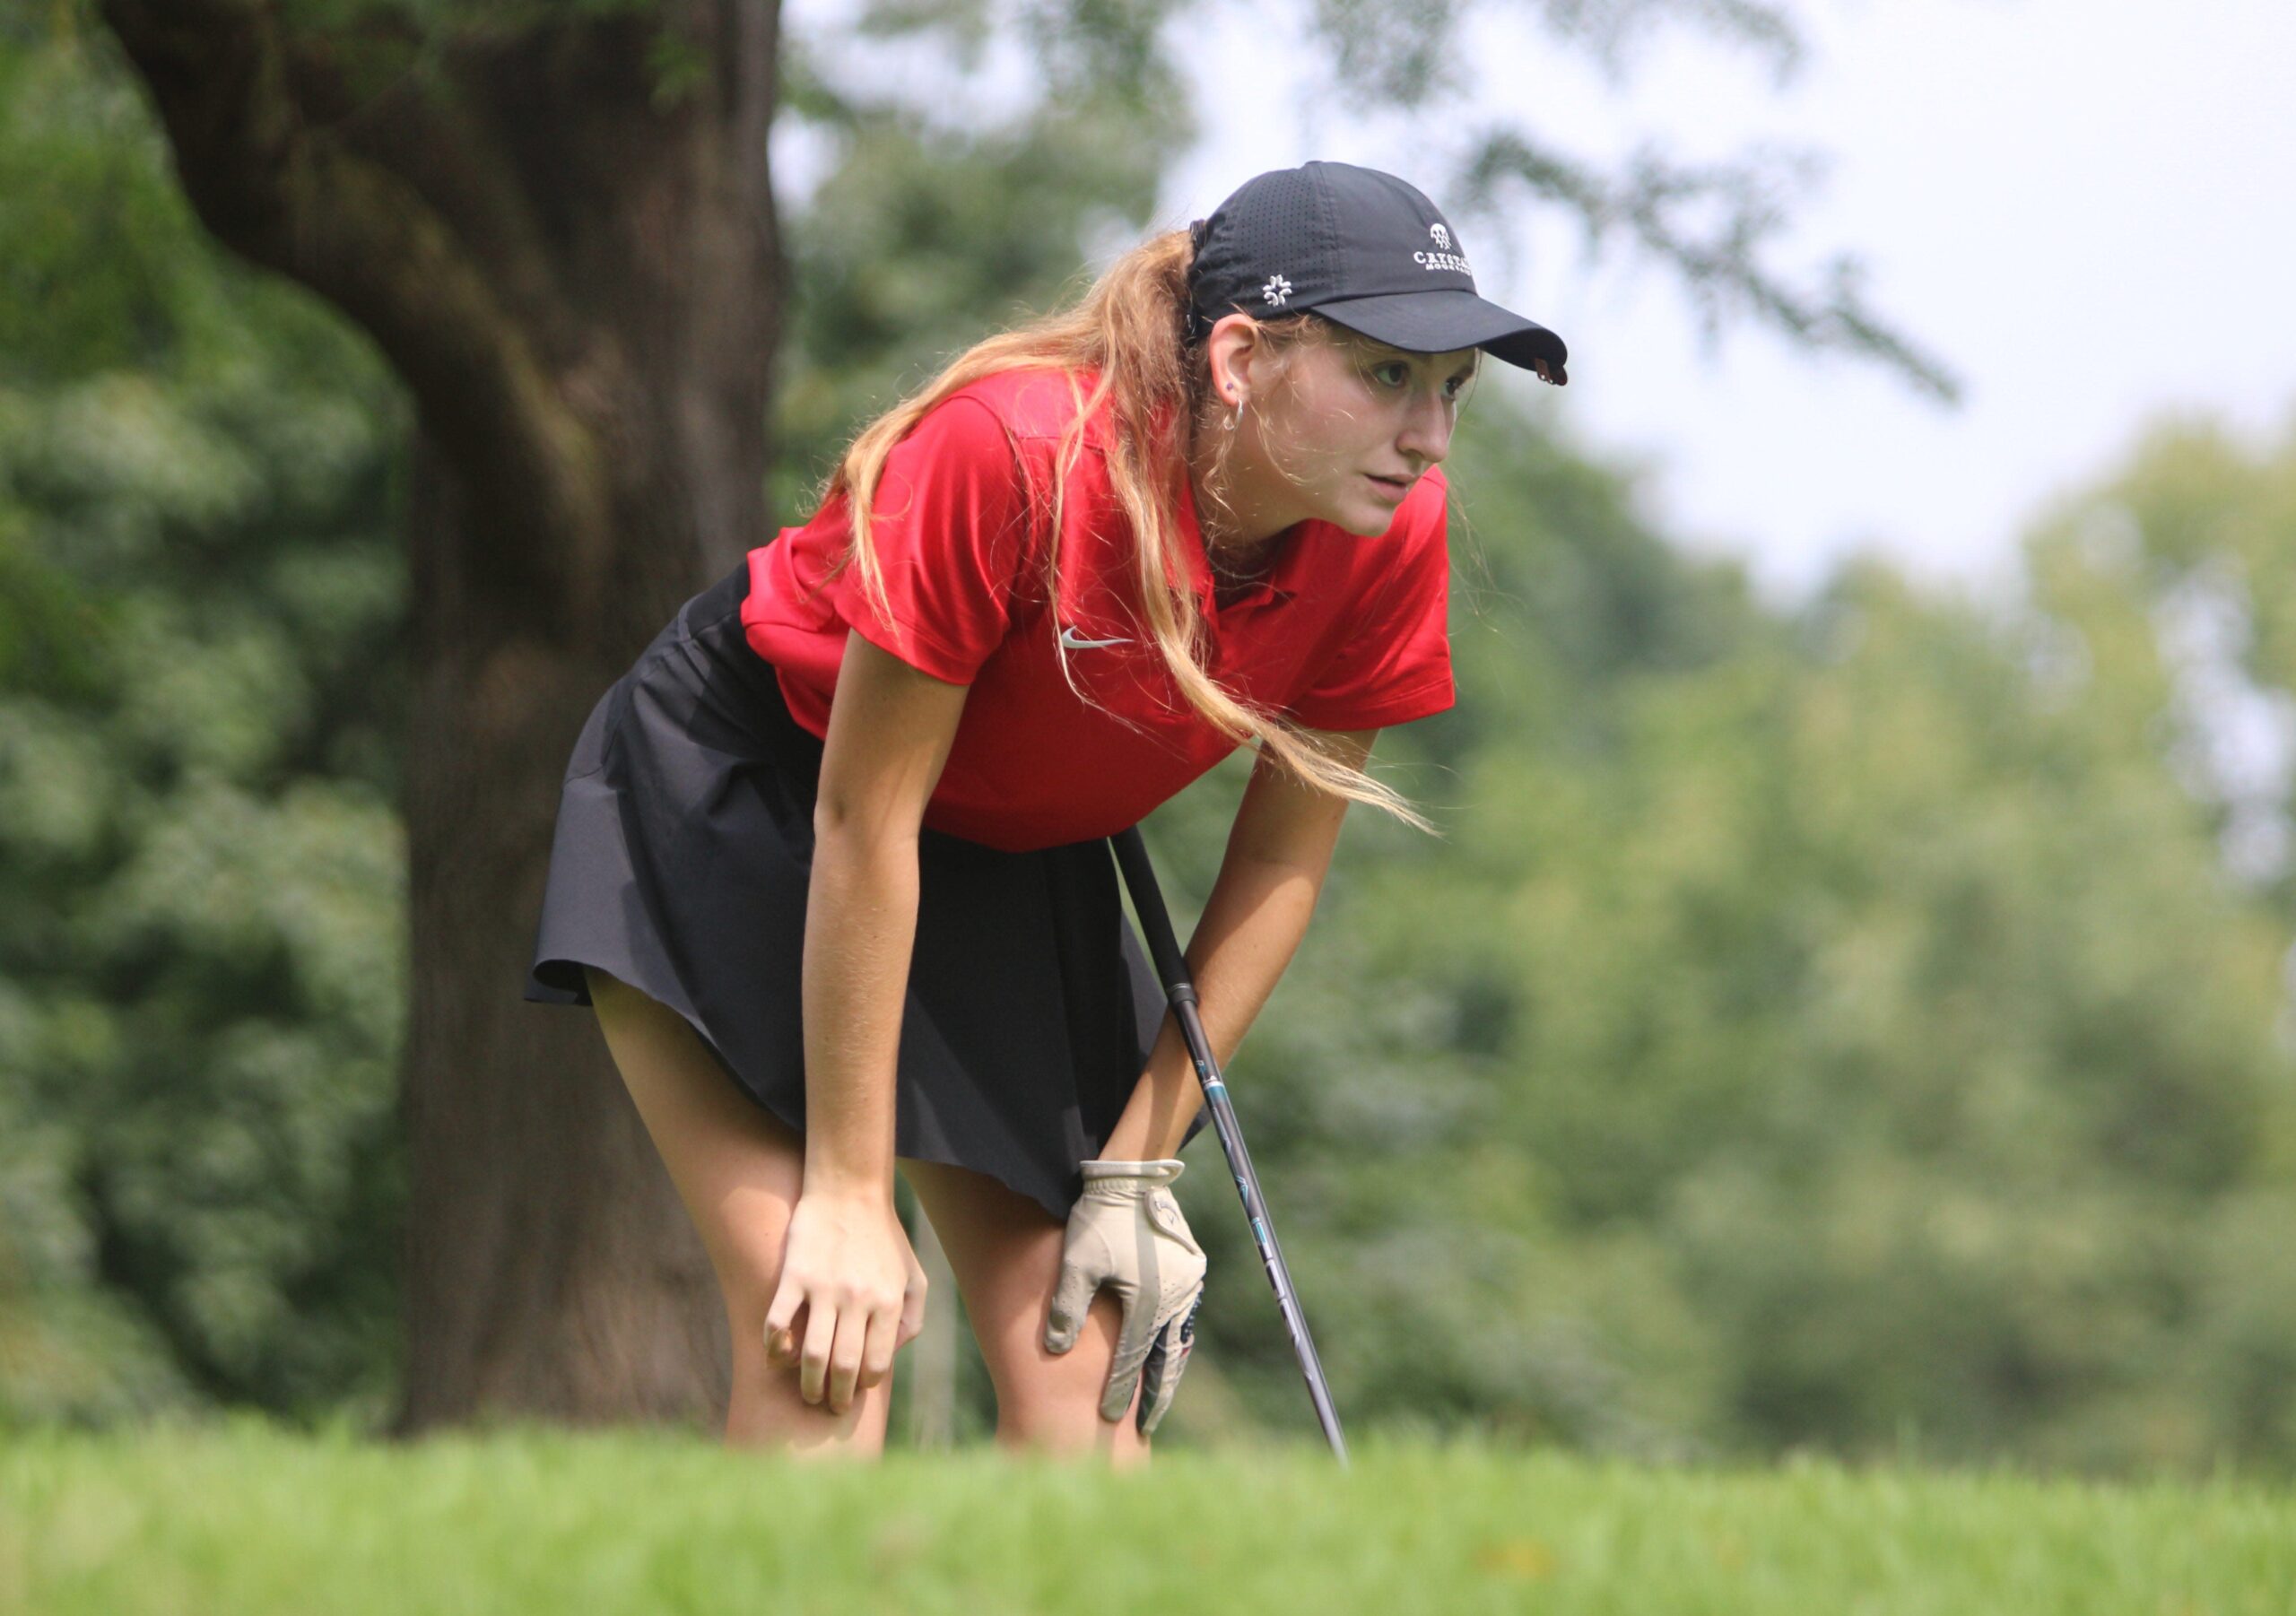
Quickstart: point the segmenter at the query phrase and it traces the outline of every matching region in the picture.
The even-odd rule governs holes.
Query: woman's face
[[[1235,387],[1244,388],[1243,440],[1236,446],[1239,514],[1257,508],[1259,519],[1248,524],[1273,533],[1301,518],[1318,518],[1364,537],[1385,534],[1410,487],[1448,453],[1459,399],[1472,384],[1479,354],[1474,348],[1431,355],[1394,348],[1326,323],[1325,339],[1303,341],[1277,361],[1261,347],[1231,374],[1223,397],[1232,413]]]

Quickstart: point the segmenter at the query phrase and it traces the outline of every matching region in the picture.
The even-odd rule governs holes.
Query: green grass
[[[1165,1455],[1127,1475],[980,1448],[939,1456],[897,1451],[877,1465],[825,1468],[724,1450],[699,1437],[519,1429],[394,1449],[340,1437],[301,1438],[244,1419],[211,1430],[0,1438],[0,1612],[100,1616],[643,1612],[998,1616],[1004,1612],[1721,1612],[2283,1616],[2296,1609],[2296,1492],[2247,1481],[2108,1486],[2013,1474],[1854,1471],[1811,1461],[1767,1471],[1660,1470],[1489,1449],[1362,1438],[1344,1475],[1317,1451]]]

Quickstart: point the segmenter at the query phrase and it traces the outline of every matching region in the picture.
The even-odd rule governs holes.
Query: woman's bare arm
[[[807,1114],[803,1181],[785,1239],[779,1279],[763,1324],[769,1360],[795,1364],[804,1399],[844,1415],[858,1390],[882,1383],[899,1348],[922,1327],[928,1282],[893,1209],[895,1061],[918,897],[918,834],[925,806],[952,745],[968,688],[937,681],[850,633],[842,657],[824,749],[814,816],[815,839],[801,970]]]
[[[814,817],[815,839],[804,947],[802,998],[806,1067],[806,1187],[893,1192],[894,1084],[899,1032],[915,934],[918,889],[918,834],[924,810],[951,750],[969,689],[926,675],[855,632],[848,638],[831,708]]]
[[[1223,1070],[1287,968],[1308,927],[1350,803],[1305,787],[1263,760],[1248,781],[1213,889],[1183,954],[1198,995],[1198,1012],[1215,1059]],[[1202,1103],[1202,1089],[1177,1019],[1167,1015],[1145,1070],[1100,1153],[1109,1160],[1163,1160],[1172,1156]],[[1378,731],[1323,733],[1321,739],[1352,767],[1361,768]]]

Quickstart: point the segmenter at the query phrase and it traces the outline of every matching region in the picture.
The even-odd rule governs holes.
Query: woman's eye
[[[1383,385],[1392,387],[1400,387],[1408,384],[1410,366],[1404,361],[1389,361],[1373,367],[1370,373]],[[1458,402],[1472,378],[1468,377],[1450,378],[1446,384],[1445,398],[1448,402]]]

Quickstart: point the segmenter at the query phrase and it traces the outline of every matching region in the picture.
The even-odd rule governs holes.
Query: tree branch
[[[151,91],[187,195],[208,230],[238,254],[307,285],[370,332],[411,388],[425,424],[462,479],[474,514],[506,550],[500,559],[556,586],[561,604],[583,615],[575,580],[603,574],[584,552],[604,553],[611,530],[603,457],[593,433],[562,398],[523,325],[504,308],[495,287],[440,216],[405,179],[353,150],[335,130],[309,119],[294,91],[292,48],[274,9],[255,0],[101,0],[101,13]]]
[[[1826,265],[1826,291],[1815,295],[1789,287],[1757,262],[1757,250],[1786,220],[1778,197],[1784,179],[1805,178],[1808,159],[1784,158],[1790,177],[1764,171],[1759,163],[1678,167],[1647,144],[1632,154],[1622,181],[1614,182],[1509,128],[1483,135],[1465,173],[1463,207],[1498,220],[1497,194],[1506,182],[1516,179],[1575,210],[1585,224],[1587,251],[1593,256],[1613,231],[1623,231],[1653,253],[1682,268],[1709,346],[1727,314],[1741,309],[1791,334],[1808,347],[1842,349],[1882,358],[1927,393],[1949,404],[1960,401],[1962,383],[1952,372],[1884,325],[1862,297],[1863,263],[1849,255],[1838,255]],[[1683,216],[1718,202],[1724,212],[1718,222],[1701,231]]]
[[[346,152],[398,178],[438,216],[470,258],[483,265],[494,295],[552,369],[569,362],[582,339],[534,207],[483,127],[468,116],[464,100],[441,83],[446,65],[437,39],[396,14],[369,14],[360,19],[367,45],[386,39],[411,58],[409,66],[379,89],[361,95],[345,66],[345,36],[289,41],[288,81],[307,135],[340,139]]]

